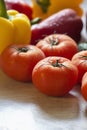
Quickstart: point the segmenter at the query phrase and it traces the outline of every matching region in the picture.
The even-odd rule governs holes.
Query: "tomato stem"
[[[52,63],[52,66],[55,67],[60,67],[64,66],[65,67],[63,64],[59,63],[59,61],[57,59],[55,63]]]
[[[28,48],[26,47],[22,47],[18,48],[18,51],[21,52],[27,52],[28,50]]]
[[[56,38],[54,39],[55,38],[50,39],[52,38],[49,38],[49,43],[50,41],[51,46],[57,45],[58,43],[58,39]]]
[[[19,52],[17,53],[26,52],[30,49],[27,47],[21,47],[17,48],[15,47],[11,47],[17,50]]]

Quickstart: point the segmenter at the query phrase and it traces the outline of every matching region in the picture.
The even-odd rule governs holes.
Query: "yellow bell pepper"
[[[76,10],[77,14],[80,16],[82,16],[83,12],[82,7],[81,9],[80,4],[84,1],[82,0],[71,0],[73,1],[69,0],[32,0],[32,4],[33,14],[33,18],[38,17],[42,17],[40,18],[44,19],[57,12],[61,10],[66,8],[70,8]]]
[[[1,0],[0,3],[0,53],[2,53],[2,52],[8,45],[13,44],[29,44],[31,37],[31,26],[30,22],[28,18],[25,14],[19,13],[18,11],[14,10],[10,10],[6,11],[6,8],[4,0]]]

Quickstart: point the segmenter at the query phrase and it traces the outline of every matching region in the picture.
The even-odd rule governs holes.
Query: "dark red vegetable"
[[[21,0],[5,0],[7,10],[10,9],[14,9],[20,12],[21,13],[23,13],[27,15],[30,20],[32,19],[32,7],[28,4],[25,2]]]
[[[32,33],[31,44],[35,44],[41,39],[50,34],[57,33],[62,34],[66,34],[70,36],[72,38],[77,42],[80,40],[81,36],[81,31],[83,27],[83,23],[82,20],[77,14],[74,10],[70,9],[64,9],[64,10],[57,12],[59,13],[54,14],[41,22],[39,24],[33,25],[31,29],[32,29]]]

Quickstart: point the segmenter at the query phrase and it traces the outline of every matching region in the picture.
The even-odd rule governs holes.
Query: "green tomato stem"
[[[58,60],[56,60],[56,62],[51,65],[54,67],[59,67],[63,66],[61,63],[60,64]]]
[[[51,39],[49,37],[49,39],[51,46],[55,46],[58,45],[59,42],[58,39],[53,39],[55,38]]]
[[[19,47],[18,50],[20,52],[24,52],[24,53],[28,51],[29,49],[26,47]]]

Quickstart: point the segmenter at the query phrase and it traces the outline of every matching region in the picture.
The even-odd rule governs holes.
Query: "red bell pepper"
[[[42,21],[38,24],[32,25],[31,30],[32,35],[31,36],[31,44],[34,44],[35,45],[38,41],[51,34],[57,33],[62,34],[66,34],[70,36],[72,38],[73,38],[78,44],[81,38],[81,32],[83,28],[83,22],[81,18],[81,17],[78,16],[75,10],[67,8],[68,9],[64,9],[50,16],[46,19]]]
[[[32,19],[32,7],[28,4],[22,0],[5,0],[7,10],[12,9],[14,9],[20,12],[21,13],[23,13],[27,15],[30,20]]]

